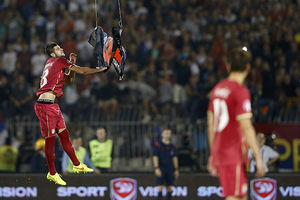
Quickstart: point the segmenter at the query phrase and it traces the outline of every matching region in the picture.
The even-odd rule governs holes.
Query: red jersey
[[[65,82],[65,77],[64,70],[73,64],[65,58],[61,57],[52,57],[50,58],[49,58],[43,70],[42,76],[41,77],[40,88],[37,92],[36,95],[38,96],[48,91],[53,91],[56,95],[56,97],[61,97],[63,94],[62,88]]]
[[[212,91],[208,109],[213,113],[214,125],[213,129],[214,131],[214,139],[211,153],[213,158],[213,164],[216,166],[220,165],[235,164],[243,162],[246,155],[247,149],[243,141],[243,137],[241,129],[239,124],[238,119],[246,118],[250,118],[252,116],[251,107],[250,96],[249,92],[247,88],[234,81],[226,80],[222,81],[215,86]]]

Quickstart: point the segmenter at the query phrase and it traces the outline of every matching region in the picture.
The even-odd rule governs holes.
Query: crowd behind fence
[[[141,121],[82,121],[74,123],[66,123],[70,131],[70,135],[75,134],[80,134],[83,139],[83,146],[88,148],[88,142],[94,138],[98,127],[106,127],[108,139],[113,139],[112,172],[127,171],[133,171],[142,172],[153,171],[152,160],[152,146],[154,141],[159,139],[161,132],[164,127],[169,127],[172,131],[172,141],[177,147],[180,166],[180,169],[184,171],[205,171],[208,155],[206,125],[205,121],[198,121],[192,124],[188,121],[181,120],[179,121],[162,122],[154,121],[145,123]],[[19,147],[21,157],[18,168],[18,172],[28,172],[31,157],[34,151],[34,142],[41,137],[39,123],[34,116],[28,116],[21,119],[16,119],[7,121],[6,128],[9,134],[14,135],[15,141]],[[61,146],[56,145],[57,162],[60,162],[60,156]]]

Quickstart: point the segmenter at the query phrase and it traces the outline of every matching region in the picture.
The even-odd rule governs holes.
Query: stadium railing
[[[88,142],[95,137],[95,131],[97,127],[106,127],[107,131],[107,137],[113,140],[113,151],[112,172],[127,171],[138,171],[142,172],[153,171],[152,160],[152,146],[154,141],[159,139],[161,131],[165,127],[171,128],[173,133],[172,137],[172,141],[177,147],[180,165],[180,169],[184,171],[204,171],[206,168],[208,153],[206,134],[206,121],[198,121],[193,123],[188,121],[176,120],[167,122],[161,121],[153,121],[146,123],[139,121],[92,121],[87,121],[67,122],[67,126],[70,131],[70,135],[75,134],[82,134],[84,146],[88,148]],[[36,140],[41,137],[39,123],[34,116],[28,116],[17,119],[9,120],[6,121],[6,127],[10,135],[13,135],[27,145],[27,148],[23,149],[25,155],[27,151],[29,157],[32,155],[33,145]],[[23,165],[25,167],[29,159],[28,156],[25,162]],[[26,172],[26,167],[22,170]]]

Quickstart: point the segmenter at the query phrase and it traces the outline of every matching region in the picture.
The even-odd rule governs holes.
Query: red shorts
[[[35,112],[40,121],[40,123],[41,133],[42,137],[46,137],[55,136],[57,132],[61,129],[66,128],[66,126],[60,109],[58,105],[59,104],[49,104],[35,103]]]
[[[239,197],[243,197],[247,195],[248,187],[248,183],[245,170],[245,165],[241,163],[237,164],[227,165],[217,167],[217,171],[221,186],[223,187],[223,191],[224,197],[233,196]]]

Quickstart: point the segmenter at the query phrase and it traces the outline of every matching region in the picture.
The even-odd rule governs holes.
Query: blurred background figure
[[[31,59],[32,69],[32,76],[36,77],[40,77],[40,76],[42,73],[44,66],[45,62],[46,62],[48,57],[47,56],[44,52],[44,50],[42,46],[39,46],[36,54],[33,55]]]
[[[118,92],[117,81],[113,74],[112,73],[108,73],[107,76],[107,78],[105,82],[100,89],[96,91],[97,97],[97,99],[99,99],[98,103],[101,108],[103,112],[103,116],[107,119],[110,120],[114,118],[118,108],[118,103],[117,98]]]
[[[78,159],[81,163],[85,163],[88,167],[94,169],[95,171],[95,173],[99,174],[99,170],[95,169],[92,162],[91,161],[87,150],[82,145],[82,140],[81,136],[78,135],[76,136],[77,135],[73,136],[72,142],[75,152],[76,155]],[[62,164],[62,170],[64,174],[73,173],[73,164],[71,160],[68,156],[66,152],[63,153]]]
[[[26,114],[27,113],[31,112],[30,109],[32,109],[32,100],[34,97],[33,89],[32,88],[28,82],[27,83],[25,77],[23,74],[19,74],[15,73],[15,80],[10,86],[11,89],[9,94],[10,102],[11,113],[8,115],[12,116],[16,115],[21,116]]]
[[[108,172],[111,167],[112,157],[113,146],[113,142],[111,139],[107,139],[107,135],[105,127],[101,127],[96,130],[96,139],[94,139],[89,142],[89,146],[91,154],[91,159],[94,166],[99,170],[100,170],[100,173],[104,173]]]
[[[7,136],[6,140],[4,145],[0,147],[0,172],[14,172],[16,171],[16,167],[18,154],[18,150],[14,147],[12,146],[12,142],[11,137]]]
[[[257,140],[263,160],[265,167],[265,171],[268,172],[271,165],[276,162],[279,158],[279,153],[277,152],[269,146],[265,145],[266,139],[265,135],[262,133],[258,133],[257,136]],[[256,163],[254,159],[252,149],[250,149],[248,153],[248,157],[250,160],[250,172],[253,173],[256,171]]]
[[[194,153],[191,145],[191,134],[188,130],[184,130],[181,134],[182,135],[181,139],[181,143],[180,147],[177,148],[178,159],[181,171],[185,170],[186,171],[198,171],[200,170],[198,165],[197,162],[197,157]]]
[[[7,45],[7,49],[4,53],[2,59],[2,63],[3,67],[2,69],[5,73],[10,74],[11,74],[15,71],[16,67],[17,59],[17,53],[13,50],[13,46],[10,44]]]
[[[175,185],[175,179],[178,178],[179,174],[178,163],[178,159],[176,150],[175,146],[171,141],[171,135],[172,133],[170,129],[164,129],[162,132],[162,139],[154,143],[153,154],[153,161],[155,170],[156,182],[159,187],[159,191],[158,200],[162,200],[163,195],[162,192],[165,185],[167,189],[167,199],[169,200],[171,199],[172,191],[172,186]]]
[[[34,173],[44,173],[48,172],[48,170],[45,155],[45,140],[41,138],[35,142],[35,147],[34,145],[35,151],[35,152],[32,158],[31,163],[31,172]]]

